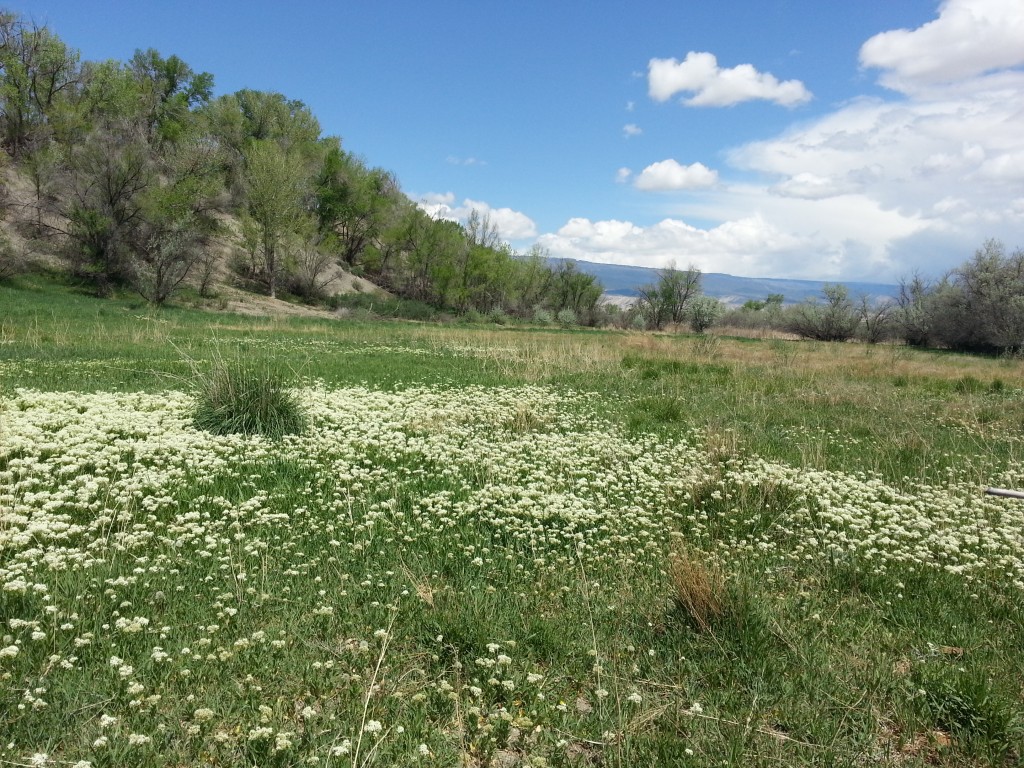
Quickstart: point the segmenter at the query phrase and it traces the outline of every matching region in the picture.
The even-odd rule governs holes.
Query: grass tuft
[[[242,361],[226,361],[216,358],[210,371],[198,374],[195,393],[194,423],[199,428],[218,435],[232,434],[261,435],[275,440],[287,434],[300,434],[305,430],[307,419],[294,395],[287,387],[283,375],[267,364],[260,365],[248,364]]]
[[[915,671],[914,680],[920,692],[924,713],[938,727],[950,732],[972,752],[1002,761],[1019,758],[1024,735],[1018,715],[1013,704],[997,693],[991,681],[978,670],[953,669],[941,664],[934,670],[935,662]]]
[[[672,599],[677,608],[702,632],[708,632],[722,619],[726,612],[727,588],[725,576],[720,568],[689,549],[680,548],[676,551],[670,563],[669,574],[672,584]]]

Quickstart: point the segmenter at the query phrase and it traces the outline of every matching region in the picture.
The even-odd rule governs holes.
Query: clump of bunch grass
[[[284,375],[269,364],[252,364],[240,360],[230,361],[217,358],[208,372],[197,373],[193,421],[198,428],[220,435],[230,434],[261,435],[274,439],[290,434],[300,434],[306,429],[307,419],[296,397],[287,387]]]
[[[700,632],[709,632],[725,616],[729,597],[725,574],[717,564],[710,562],[705,555],[685,547],[675,549],[670,560],[669,573],[672,589],[672,600],[676,608],[691,621]]]

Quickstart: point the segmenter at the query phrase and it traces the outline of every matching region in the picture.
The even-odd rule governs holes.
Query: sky
[[[520,252],[538,244],[556,257],[661,268],[671,263],[740,276],[896,282],[915,273],[935,277],[967,260],[990,237],[1024,248],[1024,3],[1019,0],[759,0],[616,2],[611,0],[327,1],[197,0],[22,0],[7,7],[48,27],[88,60],[129,59],[136,49],[154,48],[214,75],[216,95],[247,88],[280,92],[309,105],[327,135],[341,136],[344,148],[395,174],[404,192],[433,215],[462,220],[475,208],[498,226],[502,237]]]

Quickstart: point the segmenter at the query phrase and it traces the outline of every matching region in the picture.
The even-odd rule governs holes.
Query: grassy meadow
[[[1024,489],[1024,363],[886,347],[750,339],[303,318],[273,319],[91,299],[35,277],[0,293],[0,765],[143,766],[1010,766],[1024,760],[1024,502],[984,496],[988,485]],[[275,437],[212,434],[194,423],[196,391],[225,364],[282,376],[304,415],[302,432]]]

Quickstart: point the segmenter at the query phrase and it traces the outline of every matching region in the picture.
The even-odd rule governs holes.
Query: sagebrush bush
[[[216,360],[209,372],[201,373],[197,377],[193,418],[196,426],[215,434],[261,435],[275,439],[287,434],[299,434],[306,428],[306,417],[293,393],[287,388],[284,376],[268,365],[256,365],[238,361]]]

